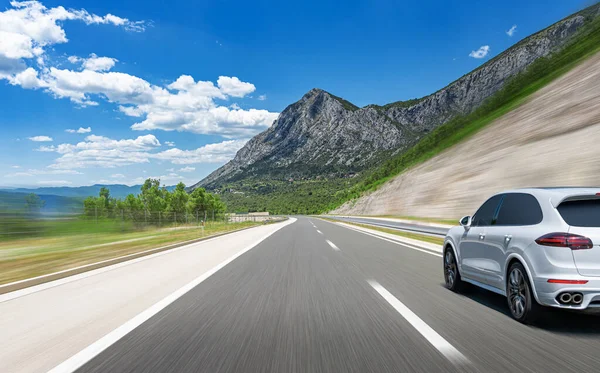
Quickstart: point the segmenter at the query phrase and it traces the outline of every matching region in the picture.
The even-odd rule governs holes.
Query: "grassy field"
[[[228,223],[222,222],[209,222],[202,230],[198,225],[159,228],[155,227],[148,227],[144,229],[124,229],[122,225],[112,222],[103,222],[93,225],[88,222],[71,222],[45,223],[47,231],[42,235],[27,234],[20,238],[11,238],[0,240],[0,284],[3,284],[55,272],[159,247],[262,224],[253,222]]]
[[[421,241],[436,244],[442,245],[445,240],[442,238],[434,237],[416,233],[405,232],[401,231],[374,226],[366,224],[362,224],[344,221],[343,223],[359,227],[370,229],[403,237]],[[320,217],[319,218],[332,222],[338,223],[341,221],[333,219]]]

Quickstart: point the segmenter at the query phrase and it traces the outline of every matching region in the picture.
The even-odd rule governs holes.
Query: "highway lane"
[[[373,225],[376,226],[395,229],[403,231],[411,232],[438,237],[444,237],[448,231],[448,228],[431,225],[427,225],[414,223],[406,223],[388,219],[380,218],[359,217],[345,216],[327,216],[328,218],[342,221]]]
[[[521,325],[509,317],[505,298],[486,291],[474,289],[463,295],[453,293],[444,288],[439,254],[417,250],[318,219],[300,218],[295,223],[285,226],[208,277],[129,332],[111,342],[105,350],[98,349],[81,361],[79,372],[433,372],[504,372],[508,371],[545,372],[563,371],[596,372],[600,363],[600,315],[573,313],[551,310],[537,327]],[[38,340],[30,355],[31,367],[55,344],[72,334],[97,334],[103,319],[95,319],[90,330],[81,322],[46,341]],[[29,318],[41,313],[52,330],[59,328],[71,314],[61,318],[50,309],[35,309],[36,293],[18,300]],[[23,338],[13,331],[0,352],[0,371],[21,371],[17,369],[5,369],[6,351],[16,351],[11,344],[22,344]],[[3,329],[22,322],[15,303]],[[199,269],[187,277],[201,276],[207,268],[197,263],[186,267],[188,272],[195,266]],[[105,301],[112,285],[101,286],[102,277],[95,280]],[[133,307],[137,300],[148,298],[148,288],[142,299],[128,291]],[[114,314],[105,321],[113,326],[120,313],[113,309]],[[83,284],[74,283],[64,288],[75,293]],[[93,310],[99,303],[84,307],[74,302],[70,307]],[[194,258],[191,251],[180,250],[188,256],[177,260]],[[54,306],[59,307],[69,299],[59,298]],[[24,328],[30,334],[41,324]],[[7,315],[0,311],[0,321]],[[73,371],[59,368],[56,372]],[[1,307],[14,301],[0,303]],[[119,300],[126,301],[125,293]]]
[[[538,327],[523,326],[510,318],[503,297],[476,288],[464,295],[455,294],[444,288],[439,257],[317,219],[300,218],[297,222],[282,229],[211,277],[83,366],[79,372],[145,372],[149,371],[246,372],[407,372],[468,371],[495,372],[518,371],[536,372],[563,371],[596,372],[600,363],[600,319],[598,315],[571,313],[551,310]]]

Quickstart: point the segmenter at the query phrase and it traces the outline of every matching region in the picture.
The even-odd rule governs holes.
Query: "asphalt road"
[[[473,290],[464,295],[454,294],[443,287],[441,259],[438,254],[419,251],[317,219],[300,218],[294,223],[286,226],[234,260],[83,365],[77,372],[448,372],[596,372],[600,370],[600,315],[550,311],[537,327],[524,326],[509,318],[505,298],[485,291]]]
[[[341,221],[372,225],[377,226],[394,229],[439,237],[444,237],[448,231],[448,228],[416,224],[400,222],[392,220],[388,220],[379,218],[357,217],[333,216],[327,216],[329,218]]]

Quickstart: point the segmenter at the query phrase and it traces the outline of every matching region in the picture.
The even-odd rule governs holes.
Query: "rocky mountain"
[[[537,59],[551,55],[562,48],[582,26],[600,14],[600,3],[564,19],[533,35],[529,36],[475,70],[453,82],[441,90],[420,99],[396,102],[382,106],[371,105],[361,108],[320,89],[312,89],[297,102],[287,107],[269,129],[254,137],[236,154],[235,158],[192,187],[216,188],[225,184],[250,178],[257,179],[313,178],[317,176],[359,172],[376,164],[383,158],[404,151],[415,143],[423,136],[456,116],[470,113],[503,87],[510,78],[523,71]]]
[[[411,132],[374,108],[361,109],[325,91],[315,88],[306,93],[299,101],[287,107],[269,129],[251,139],[236,155],[234,159],[204,179],[199,185],[209,185],[254,174],[287,177],[297,177],[309,174],[312,175],[335,171],[356,172],[371,164],[383,152],[391,152],[407,146],[416,137]]]

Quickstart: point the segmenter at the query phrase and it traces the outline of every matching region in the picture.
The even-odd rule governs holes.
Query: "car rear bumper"
[[[549,283],[547,278],[538,278],[534,280],[537,298],[539,303],[546,306],[568,309],[579,310],[590,308],[600,308],[600,277],[589,277],[579,276],[567,278],[570,280],[584,280],[589,281],[585,284],[561,284]],[[559,302],[557,298],[562,292],[579,293],[583,294],[583,299],[582,303],[578,305],[572,304],[566,305]]]

